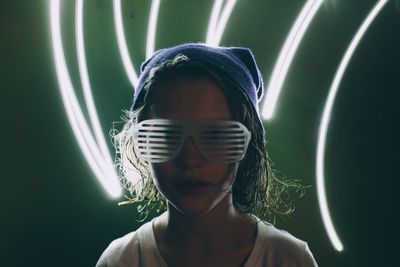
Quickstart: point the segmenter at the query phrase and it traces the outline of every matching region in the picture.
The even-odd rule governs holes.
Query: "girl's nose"
[[[204,160],[204,158],[201,154],[197,147],[193,137],[189,136],[183,140],[183,143],[181,149],[178,153],[177,158],[176,158],[179,163],[187,167],[192,167],[197,166],[200,162]]]

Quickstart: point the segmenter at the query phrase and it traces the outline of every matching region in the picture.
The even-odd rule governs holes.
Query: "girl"
[[[277,215],[289,214],[293,209],[282,197],[291,189],[303,189],[296,181],[285,181],[273,175],[265,148],[264,129],[258,110],[258,102],[263,92],[263,82],[251,51],[244,48],[211,47],[201,44],[185,44],[158,51],[142,65],[140,80],[123,130],[114,136],[118,154],[118,163],[132,197],[128,203],[139,202],[138,211],[144,218],[155,209],[163,213],[133,232],[113,241],[103,253],[97,263],[97,267],[167,266],[171,267],[188,266],[249,267],[260,266],[281,267],[296,266],[309,267],[317,265],[306,243],[283,231],[279,230],[266,221]]]

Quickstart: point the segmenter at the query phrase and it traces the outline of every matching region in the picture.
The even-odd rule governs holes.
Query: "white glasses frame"
[[[249,143],[251,139],[251,133],[243,124],[237,121],[225,120],[197,120],[193,121],[181,120],[157,119],[148,119],[140,122],[134,126],[132,134],[135,151],[139,158],[151,163],[162,163],[173,159],[178,155],[182,148],[184,141],[187,137],[192,137],[197,149],[204,158],[209,161],[231,163],[241,161],[245,157]],[[222,131],[224,139],[220,141],[233,150],[228,154],[216,156],[212,156],[213,153],[206,147],[212,148],[212,144],[206,144],[200,141],[199,133],[199,129],[203,129],[208,127]],[[172,145],[159,142],[162,137],[172,138]],[[172,152],[165,149],[172,146]]]

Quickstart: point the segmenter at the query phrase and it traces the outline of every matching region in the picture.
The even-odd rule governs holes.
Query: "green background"
[[[376,2],[367,0],[326,0],[314,19],[299,48],[287,77],[276,111],[274,119],[265,123],[269,140],[269,152],[276,168],[291,178],[300,178],[311,187],[303,198],[297,201],[296,212],[287,220],[278,220],[277,226],[307,241],[320,266],[395,266],[398,258],[398,196],[399,138],[400,30],[400,1],[390,1],[372,25],[355,53],[341,84],[336,100],[328,134],[326,156],[326,185],[328,200],[334,223],[344,245],[344,251],[340,253],[333,249],[324,230],[318,206],[315,182],[315,161],[319,122],[333,76],[345,50],[362,21]],[[43,0],[0,0],[1,47],[0,52],[1,179],[0,192],[0,266],[94,266],[101,253],[111,240],[137,228],[134,206],[117,207],[118,200],[110,200],[99,184],[82,155],[71,129],[63,106],[54,67],[50,37],[49,3]],[[84,6],[85,39],[89,73],[98,112],[105,134],[120,117],[122,109],[127,109],[131,103],[132,89],[122,66],[115,35],[111,0],[87,0]],[[259,0],[238,0],[220,45],[248,46],[252,49],[267,83],[280,48],[293,22],[305,1]],[[155,48],[168,47],[179,43],[204,41],[212,1],[163,0],[161,6]],[[125,30],[131,56],[137,68],[145,56],[146,32],[150,1],[126,1],[122,4]],[[77,64],[74,30],[75,1],[62,1],[62,22],[63,44],[72,81],[82,104],[82,94]]]

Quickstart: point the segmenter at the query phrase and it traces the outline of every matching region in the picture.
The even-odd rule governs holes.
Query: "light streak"
[[[223,12],[222,10],[221,16],[219,19],[218,23],[213,40],[213,43],[210,44],[215,46],[219,45],[224,31],[226,27],[228,20],[235,5],[237,1],[238,0],[228,0],[228,2],[225,6]]]
[[[64,56],[61,38],[60,27],[60,17],[59,13],[60,9],[60,0],[54,0],[50,2],[51,33],[54,57],[58,81],[60,86],[60,91],[65,108],[74,133],[78,141],[78,143],[84,155],[95,174],[100,176],[103,175],[99,167],[103,162],[97,162],[93,156],[91,149],[96,150],[92,145],[94,144],[94,139],[86,143],[84,139],[84,132],[90,129],[82,129],[80,124],[83,117],[83,115],[79,113],[79,108],[77,111],[75,108],[77,104],[76,96],[70,92],[73,90],[72,83],[69,76]]]
[[[211,46],[219,46],[220,42],[228,21],[233,9],[237,1],[238,0],[229,0],[224,7],[220,16],[218,16],[221,9],[222,1],[216,0],[213,7],[212,13],[209,24],[206,42],[208,44]]]
[[[266,95],[264,100],[262,112],[262,117],[267,120],[272,118],[276,104],[282,88],[282,86],[295,54],[302,39],[311,22],[322,3],[324,0],[308,0],[302,9],[293,25],[285,42],[281,50],[276,63],[274,67],[270,81],[266,91]]]
[[[84,43],[83,18],[83,0],[77,0],[76,5],[76,36],[79,71],[86,105],[88,110],[89,116],[98,146],[100,147],[101,154],[93,155],[100,158],[100,156],[105,165],[101,166],[106,176],[96,176],[100,182],[112,196],[118,197],[121,191],[116,172],[115,172],[112,159],[104,137],[97,113],[93,98],[87,67]]]
[[[217,27],[217,22],[219,15],[220,11],[222,7],[223,0],[214,0],[214,4],[212,10],[210,18],[207,32],[206,41],[207,44],[211,44],[212,42],[213,37],[215,33],[215,31]]]
[[[122,61],[129,80],[133,87],[136,88],[138,84],[138,78],[128,51],[123,25],[121,7],[121,0],[114,0],[113,4],[115,28],[116,32],[118,45]]]
[[[104,182],[106,179],[106,175],[102,169],[104,163],[102,159],[96,156],[100,154],[92,135],[85,121],[84,117],[77,101],[67,68],[62,44],[60,28],[60,0],[51,0],[50,5],[51,37],[56,71],[63,103],[74,134],[85,158],[96,177],[101,177]],[[116,197],[121,193],[119,188],[119,190],[109,192],[111,196]]]
[[[152,3],[150,13],[148,28],[147,36],[146,53],[146,58],[150,58],[154,52],[155,48],[155,40],[157,23],[159,10],[160,4],[160,0],[153,0]]]
[[[324,164],[324,158],[328,126],[334,102],[338,89],[345,71],[356,48],[370,25],[388,0],[380,0],[374,7],[363,22],[352,40],[345,53],[337,70],[326,101],[323,113],[319,130],[319,134],[317,150],[317,162],[316,167],[318,200],[324,225],[330,240],[336,250],[341,251],[343,250],[343,246],[336,232],[332,222],[328,207],[325,189]]]

